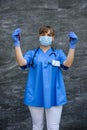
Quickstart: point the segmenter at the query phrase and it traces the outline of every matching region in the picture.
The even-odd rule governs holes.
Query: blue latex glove
[[[14,31],[12,34],[12,38],[14,42],[14,46],[16,47],[20,46],[20,38],[21,30],[22,29],[18,28],[15,30]]]
[[[76,34],[73,32],[71,32],[67,35],[69,36],[69,44],[70,48],[75,49],[76,47],[77,41],[78,43],[78,38]]]

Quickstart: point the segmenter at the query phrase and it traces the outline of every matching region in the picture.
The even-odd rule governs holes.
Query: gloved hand
[[[68,34],[69,38],[69,47],[73,49],[77,48],[76,47],[77,41],[78,43],[78,38],[76,34],[73,32],[71,32]]]
[[[12,34],[12,38],[14,42],[14,46],[16,47],[20,46],[20,36],[21,32],[22,32],[20,28],[18,28],[15,30],[14,31]]]

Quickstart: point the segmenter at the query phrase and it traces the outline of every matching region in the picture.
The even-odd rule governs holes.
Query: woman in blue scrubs
[[[75,49],[78,39],[78,38],[74,32],[70,32],[68,36],[69,36],[69,50],[67,58],[62,49],[61,50],[55,49],[51,47],[53,40],[54,42],[55,33],[53,28],[49,26],[44,26],[40,28],[39,33],[39,37],[40,47],[33,50],[31,50],[27,51],[23,56],[20,46],[20,36],[21,30],[22,29],[18,28],[13,32],[12,37],[14,41],[15,51],[17,61],[19,65],[23,70],[27,68],[29,68],[28,80],[27,80],[24,97],[24,104],[28,106],[31,114],[33,125],[33,130],[42,130],[44,127],[44,111],[46,115],[47,130],[59,130],[59,126],[61,115],[62,110],[62,106],[67,103],[65,87],[63,78],[61,70],[61,68],[66,70],[72,65],[74,58]]]

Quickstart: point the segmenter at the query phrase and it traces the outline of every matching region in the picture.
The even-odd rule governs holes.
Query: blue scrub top
[[[53,59],[54,60],[57,61],[62,65],[66,59],[66,57],[63,51],[61,50],[54,50],[54,52],[52,48],[51,48],[46,52],[42,52],[44,51],[40,48],[39,48],[35,55],[35,57],[34,54],[36,50],[37,49],[31,50],[29,50],[24,56],[27,62],[27,65],[21,68],[29,68],[28,79],[26,85],[24,97],[24,104],[29,105],[27,106],[31,106],[40,107],[49,108],[53,106],[57,106],[61,105],[66,104],[67,100],[66,98],[66,94],[64,82],[61,70],[61,66],[56,66],[52,64]],[[30,65],[30,64],[32,61],[33,58],[33,66]],[[34,58],[32,57],[34,56]]]

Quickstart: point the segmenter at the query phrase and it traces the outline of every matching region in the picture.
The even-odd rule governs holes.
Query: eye
[[[46,34],[51,37],[53,35],[50,34]]]

